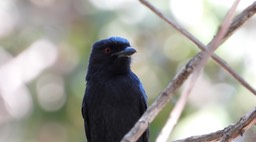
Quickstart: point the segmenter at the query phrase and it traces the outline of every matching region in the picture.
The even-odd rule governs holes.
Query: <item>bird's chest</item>
[[[98,84],[92,84],[91,88],[92,86],[91,92],[89,98],[91,99],[90,102],[92,102],[92,105],[96,110],[97,108],[102,110],[107,109],[122,109],[132,107],[133,105],[137,106],[139,102],[140,97],[138,85],[132,79],[128,78],[115,78],[107,81],[101,82],[96,83]]]

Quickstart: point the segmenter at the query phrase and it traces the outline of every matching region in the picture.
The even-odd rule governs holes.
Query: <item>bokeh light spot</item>
[[[21,119],[27,117],[32,112],[33,104],[31,96],[29,92],[26,87],[22,86],[19,87],[11,92],[2,94],[2,96],[4,100],[5,104],[5,108],[6,108],[8,112],[11,116],[12,117],[16,119]]]
[[[43,109],[47,111],[56,111],[62,108],[66,101],[66,97],[64,87],[64,82],[62,78],[56,75],[45,75],[41,77],[40,77],[37,83],[37,95],[39,103],[42,108]]]

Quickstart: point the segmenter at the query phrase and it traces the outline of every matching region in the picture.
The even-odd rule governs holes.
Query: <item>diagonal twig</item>
[[[121,142],[133,142],[137,140],[139,136],[143,133],[148,126],[164,106],[169,102],[173,95],[173,92],[179,87],[180,87],[196,67],[203,57],[202,52],[200,52],[189,61],[184,68],[184,69],[179,72],[163,91],[152,104],[138,121],[135,125],[130,132],[125,135]],[[223,66],[230,70],[233,74],[234,72],[218,57],[221,64]],[[206,47],[199,41],[195,38],[193,38],[196,42],[197,43],[201,43],[201,47],[203,51]],[[141,2],[145,2],[145,0],[141,0]],[[188,35],[192,35],[188,32],[187,36]],[[256,10],[254,10],[254,14],[255,12]],[[193,37],[193,34],[192,36],[189,37]],[[253,90],[255,89],[250,88]],[[240,77],[239,74],[238,77]]]
[[[237,123],[233,124],[228,126],[222,130],[217,131],[212,133],[198,136],[194,136],[179,140],[173,141],[176,142],[213,142],[220,141],[225,142],[231,139],[235,139],[237,137],[241,135],[243,135],[244,132],[249,129],[256,124],[256,108],[253,108],[255,109],[251,111],[246,114],[242,117],[240,119]]]
[[[146,0],[140,0],[140,2],[150,9],[153,12],[162,19],[173,27],[182,34],[189,39],[195,44],[202,50],[204,51],[205,50],[207,46],[206,46],[194,36],[184,28],[173,20],[168,18],[155,7],[150,3]],[[256,2],[255,2],[248,7],[241,13],[235,17],[233,22],[232,22],[229,30],[221,42],[222,43],[229,37],[240,27],[253,16],[256,12]],[[221,66],[228,72],[246,88],[250,91],[255,95],[256,95],[256,90],[248,83],[238,74],[223,60],[218,56],[215,54],[214,54],[211,56],[214,61],[215,61]]]
[[[230,10],[229,10],[222,23],[217,34],[212,40],[209,45],[209,47],[205,50],[203,59],[202,59],[197,68],[193,73],[189,85],[185,91],[181,96],[176,104],[172,110],[170,114],[170,116],[166,123],[162,129],[158,137],[157,138],[157,142],[163,142],[167,141],[168,138],[179,119],[182,112],[183,111],[187,101],[187,99],[194,86],[197,79],[199,75],[200,70],[203,68],[209,58],[217,48],[224,36],[227,32],[230,26],[231,21],[233,17],[235,10],[239,2],[239,0],[237,0],[233,5]]]
[[[161,131],[156,140],[156,142],[166,142],[169,136],[176,125],[183,111],[187,101],[187,99],[192,90],[194,84],[193,83],[192,86],[185,87],[184,91],[175,105],[171,112],[167,121],[163,127]]]
[[[163,108],[172,98],[174,94],[173,94],[176,89],[180,87],[183,83],[193,71],[197,66],[198,64],[202,59],[202,50],[201,52],[194,56],[186,65],[174,78],[163,91],[156,99],[153,103],[146,111],[143,115],[137,122],[133,128],[125,135],[121,141],[122,142],[135,142],[141,135],[146,129],[148,127],[149,123],[151,123],[156,116]]]
[[[225,37],[222,41],[222,43],[226,40],[240,27],[253,16],[256,12],[256,1],[255,1],[250,5],[238,15],[233,19],[233,21],[230,26],[229,30],[225,36]]]
[[[228,30],[231,24],[231,22],[233,18],[236,8],[237,7],[240,0],[236,0],[233,4],[229,11],[227,13],[221,25],[220,26],[218,31],[216,35],[210,42],[207,46],[207,48],[202,52],[203,54],[203,59],[200,61],[198,66],[194,72],[191,79],[191,83],[190,88],[192,88],[192,84],[195,84],[192,82],[195,82],[199,76],[200,70],[202,70],[209,58],[219,46],[220,45],[222,40],[227,33]]]

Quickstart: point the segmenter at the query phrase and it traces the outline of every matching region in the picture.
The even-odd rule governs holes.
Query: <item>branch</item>
[[[190,83],[185,92],[183,93],[182,94],[178,101],[172,110],[170,114],[170,116],[160,133],[158,137],[157,136],[157,141],[160,142],[167,141],[168,137],[171,133],[172,131],[179,119],[181,114],[182,113],[187,101],[187,99],[192,90],[192,89],[196,83],[194,82],[196,82],[199,75],[200,71],[205,65],[210,56],[211,56],[218,47],[220,45],[221,41],[226,34],[229,28],[234,14],[237,6],[240,1],[238,0],[236,0],[226,15],[217,33],[217,35],[213,38],[204,54],[203,58],[199,64],[199,65],[193,73],[192,77],[191,78]]]
[[[179,119],[181,114],[183,111],[187,101],[188,97],[191,92],[193,87],[195,84],[190,84],[190,85],[183,90],[185,90],[182,94],[172,110],[170,114],[168,119],[162,129],[156,140],[156,142],[166,142],[169,136],[176,125]]]
[[[198,136],[194,136],[187,138],[175,141],[173,142],[211,142],[215,141],[226,142],[235,138],[241,135],[243,135],[243,133],[249,129],[254,125],[256,124],[256,108],[252,111],[247,113],[247,114],[240,118],[240,119],[237,123],[230,125],[222,130],[217,131],[212,133]]]
[[[138,121],[135,125],[130,131],[131,132],[127,133],[121,141],[122,142],[135,142],[147,128],[148,126],[157,115],[162,109],[171,99],[173,96],[174,91],[182,85],[183,83],[193,71],[197,66],[200,61],[202,60],[203,54],[200,52],[189,61],[186,65],[174,78],[164,90],[157,98]]]
[[[153,12],[162,19],[173,27],[182,34],[189,39],[195,44],[202,50],[204,51],[205,50],[207,46],[206,46],[194,36],[190,33],[184,28],[173,20],[168,18],[155,7],[150,3],[146,0],[140,0],[140,2],[150,9]],[[226,40],[240,27],[253,16],[256,12],[256,2],[255,2],[248,7],[241,13],[235,17],[233,22],[232,22],[229,30],[221,42],[222,43]],[[256,94],[256,90],[249,84],[238,74],[223,60],[218,56],[215,54],[214,54],[210,57],[221,66],[228,72],[246,88],[251,91],[255,96]],[[209,42],[208,46],[210,44]]]
[[[151,123],[156,116],[162,109],[170,100],[173,96],[174,91],[182,85],[183,83],[193,71],[197,66],[200,61],[201,61],[203,56],[202,51],[199,53],[190,60],[186,65],[183,70],[180,71],[168,85],[164,90],[157,98],[138,121],[135,125],[124,137],[121,141],[122,142],[133,142],[137,140],[141,135],[148,127],[149,123]],[[253,92],[256,96],[256,91],[237,74],[224,63],[218,56],[214,55],[212,55],[212,57],[217,56],[214,58],[222,66],[227,70],[236,78],[247,88]],[[191,34],[177,24],[174,24],[177,30],[178,30],[200,47],[201,47],[203,51],[205,50],[206,46],[204,45]],[[155,8],[151,4],[144,0],[140,0],[141,2],[147,6],[154,12],[170,24],[173,25],[173,21],[169,21],[164,15]],[[251,7],[256,7],[256,2],[252,4],[255,5]],[[254,13],[256,12],[256,8],[253,8]],[[229,32],[228,34],[225,35],[229,35]]]
[[[222,42],[223,42],[227,39],[240,27],[253,16],[256,12],[256,1],[253,3],[244,10],[240,14],[236,16],[230,26],[229,30],[225,36],[225,37]]]

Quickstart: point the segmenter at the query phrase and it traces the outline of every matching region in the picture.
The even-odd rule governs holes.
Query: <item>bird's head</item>
[[[137,51],[133,48],[132,48],[128,40],[120,37],[112,37],[105,39],[95,42],[92,48],[90,57],[89,61],[88,72],[86,78],[88,80],[93,77],[100,73],[106,75],[110,76],[128,73],[130,70],[131,55],[135,53]]]

